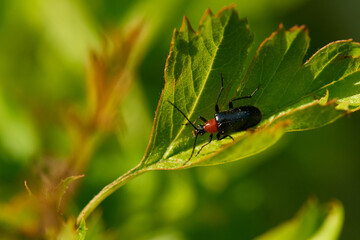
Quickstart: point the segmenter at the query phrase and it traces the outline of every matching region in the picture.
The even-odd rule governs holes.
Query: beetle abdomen
[[[219,133],[224,134],[229,134],[235,132],[243,131],[249,128],[256,126],[260,122],[262,117],[261,113],[259,109],[253,106],[243,106],[237,108],[231,109],[221,112],[215,114],[215,119],[218,125],[218,129]]]

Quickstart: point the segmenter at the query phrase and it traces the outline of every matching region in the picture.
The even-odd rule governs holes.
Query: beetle
[[[233,108],[233,101],[235,101],[248,98],[252,98],[255,93],[259,90],[259,87],[256,88],[251,95],[247,96],[240,97],[230,100],[228,104],[229,109],[224,111],[220,111],[218,104],[221,94],[224,88],[223,80],[223,76],[221,73],[221,87],[216,101],[214,118],[209,120],[205,119],[204,117],[200,116],[192,123],[187,116],[173,103],[167,100],[171,105],[181,113],[188,122],[186,125],[190,125],[194,128],[193,133],[195,137],[194,143],[193,147],[192,152],[189,158],[184,164],[185,165],[189,162],[193,155],[195,150],[197,138],[200,134],[200,137],[206,133],[209,133],[209,141],[201,146],[197,153],[197,156],[205,146],[211,143],[214,134],[216,133],[216,139],[221,140],[228,137],[234,140],[230,134],[233,133],[243,131],[255,126],[261,121],[262,117],[261,111],[257,107],[249,105]],[[194,125],[199,119],[205,123],[197,126]]]

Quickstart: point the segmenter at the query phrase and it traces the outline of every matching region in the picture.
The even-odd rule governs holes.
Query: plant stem
[[[78,226],[82,219],[86,219],[94,210],[98,205],[110,195],[130,180],[137,176],[138,176],[147,171],[146,169],[143,169],[141,163],[140,164],[136,166],[103,188],[83,209],[80,213],[77,218],[77,225],[78,223]]]

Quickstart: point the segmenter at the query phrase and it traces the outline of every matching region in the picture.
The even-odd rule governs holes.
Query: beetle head
[[[199,135],[201,136],[205,134],[206,133],[204,125],[200,125],[202,124],[198,125],[196,129],[193,130],[193,134],[194,136]]]

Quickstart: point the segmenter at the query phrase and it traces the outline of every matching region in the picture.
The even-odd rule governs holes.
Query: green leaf
[[[333,240],[338,239],[343,223],[344,214],[342,205],[339,201],[334,201],[326,205],[320,205],[316,202],[310,201],[307,205],[303,207],[299,213],[290,221],[286,222],[255,239],[258,240],[286,240],[290,239],[295,240]]]
[[[60,211],[60,207],[61,207],[62,200],[70,184],[74,181],[85,176],[86,175],[79,175],[77,176],[72,176],[65,178],[67,179],[62,179],[60,183],[57,186],[55,190],[58,194],[57,197],[58,195],[57,207],[57,211]]]
[[[87,230],[86,224],[84,218],[81,218],[81,222],[80,220],[78,227],[76,229],[74,228],[75,224],[75,219],[71,217],[70,217],[67,221],[62,224],[62,228],[60,229],[59,233],[51,232],[50,230],[49,234],[48,239],[53,239],[80,240],[84,240],[86,236]]]
[[[79,240],[83,240],[85,239],[87,230],[85,220],[86,219],[82,218],[78,227],[76,231],[76,239]]]
[[[338,41],[330,44],[321,49],[303,65],[303,59],[309,45],[308,32],[304,26],[296,27],[286,30],[282,26],[261,44],[249,68],[245,71],[245,64],[249,49],[253,41],[253,35],[245,19],[240,19],[232,7],[222,9],[215,17],[209,10],[205,13],[197,32],[193,31],[186,17],[180,30],[175,30],[165,70],[165,86],[156,113],[152,134],[147,151],[142,162],[142,169],[170,169],[194,166],[219,164],[245,158],[264,150],[276,142],[284,132],[312,129],[325,125],[344,115],[356,110],[360,105],[360,78],[359,65],[360,45],[350,40]],[[190,155],[193,147],[192,127],[184,125],[186,120],[167,100],[173,102],[192,121],[201,115],[207,119],[213,118],[215,101],[221,85],[220,76],[222,72],[225,88],[219,101],[221,109],[225,110],[230,99],[234,97],[250,95],[257,87],[261,87],[252,98],[236,104],[243,105],[254,105],[262,111],[263,119],[254,131],[246,131],[233,134],[235,141],[228,139],[214,141],[203,149],[199,155],[194,157],[184,166]],[[202,144],[208,141],[208,137],[199,137],[196,150]]]

